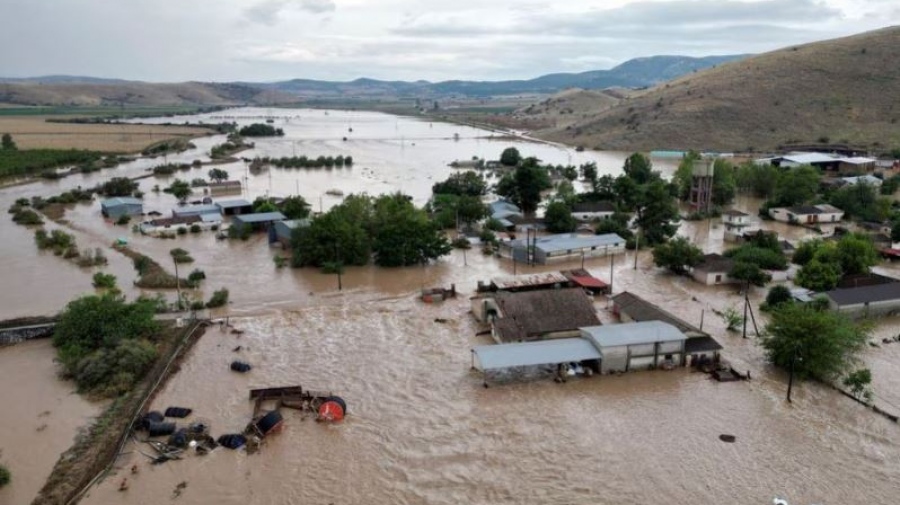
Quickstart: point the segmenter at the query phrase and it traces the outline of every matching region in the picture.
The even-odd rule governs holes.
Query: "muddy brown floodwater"
[[[894,504],[900,476],[899,427],[831,390],[808,382],[796,385],[793,405],[785,402],[786,375],[768,365],[754,339],[727,332],[715,311],[740,306],[742,300],[732,287],[707,287],[657,271],[648,252],[618,256],[612,266],[614,292],[633,291],[713,333],[736,368],[752,371],[753,381],[721,384],[686,370],[632,373],[553,383],[547,371],[506,373],[494,378],[488,390],[471,367],[471,347],[487,343],[470,315],[468,299],[478,281],[502,274],[540,272],[580,266],[580,262],[540,267],[516,266],[474,250],[456,251],[432,265],[402,269],[348,268],[339,293],[335,276],[308,269],[276,269],[270,257],[279,252],[259,236],[245,242],[217,241],[209,233],[166,241],[140,236],[101,220],[97,202],[68,211],[69,227],[83,246],[104,247],[122,235],[136,248],[165,264],[171,247],[187,248],[209,278],[201,296],[220,286],[229,286],[233,302],[226,312],[243,334],[208,330],[154,402],[153,409],[184,405],[211,423],[215,436],[243,429],[253,410],[247,399],[250,388],[301,384],[311,389],[330,390],[346,399],[350,414],[343,424],[321,425],[295,411],[285,411],[286,427],[255,455],[224,449],[155,466],[132,445],[116,464],[117,472],[92,489],[82,502],[89,505],[182,503],[285,504],[706,503],[768,504],[778,495],[793,504]],[[401,189],[423,203],[433,182],[449,175],[448,161],[479,155],[494,158],[511,142],[490,140],[485,131],[380,114],[278,109],[276,124],[287,132],[283,139],[259,139],[255,149],[241,155],[354,155],[354,168],[328,171],[271,171],[249,175],[243,162],[223,166],[236,178],[247,177],[244,196],[301,194],[316,207],[328,208],[341,200],[323,193],[330,188],[374,193]],[[0,292],[0,309],[6,317],[51,312],[76,295],[90,291],[90,273],[49,255],[35,254],[30,231],[0,219],[0,268],[18,289]],[[886,410],[900,403],[900,344],[867,349],[864,360],[874,370],[876,393]],[[625,153],[579,153],[551,145],[512,143],[550,163],[597,161],[602,173],[617,173]],[[22,195],[47,194],[115,175],[136,175],[155,163],[144,159],[107,174],[0,190],[3,207]],[[706,222],[685,222],[679,232],[710,252],[724,249],[721,226]],[[456,284],[462,296],[442,304],[424,305],[415,296],[420,288]],[[166,212],[175,204],[170,196],[148,191],[170,179],[143,179],[146,208]],[[129,260],[109,251],[110,266],[131,298],[141,292],[128,285],[134,276]],[[48,365],[53,351],[45,346],[45,354],[17,355],[18,348],[0,350],[0,360]],[[206,121],[236,120],[243,125],[273,111],[241,108],[225,117],[201,116]],[[21,455],[40,438],[33,433],[0,441]],[[584,267],[610,281],[609,259],[589,259]],[[198,149],[175,159],[190,162],[223,138],[197,140]],[[230,372],[229,363],[238,357],[255,365],[248,375]],[[878,338],[899,332],[897,318],[877,325]],[[771,224],[788,239],[804,238],[806,230]],[[594,302],[603,322],[614,322],[603,297]],[[741,197],[736,206],[755,215],[759,200]],[[35,483],[48,473],[52,460],[37,471],[22,470]],[[1,426],[19,423],[9,408],[0,412]],[[204,177],[208,167],[178,175],[182,178]],[[31,386],[25,381],[15,401],[23,402]],[[719,434],[736,435],[736,444],[721,443]],[[656,165],[670,174],[675,164],[664,160]],[[756,289],[752,296],[757,305],[766,292]],[[122,478],[128,478],[129,490],[118,491]],[[77,419],[81,404],[67,409]],[[883,271],[898,276],[897,268],[886,266]]]

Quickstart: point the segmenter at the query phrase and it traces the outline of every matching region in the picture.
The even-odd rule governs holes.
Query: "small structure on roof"
[[[625,372],[630,370],[651,369],[663,366],[682,366],[684,360],[686,336],[676,327],[660,320],[611,325],[584,327],[580,329],[582,337],[592,342],[601,354],[601,373]]]
[[[265,229],[270,229],[276,221],[283,221],[287,218],[280,212],[266,212],[262,213],[256,213],[237,215],[232,218],[232,226],[241,227],[249,227],[254,230]]]
[[[704,255],[701,263],[692,268],[691,274],[694,280],[706,285],[716,285],[737,282],[728,275],[734,266],[734,260],[717,253],[712,253]]]
[[[212,204],[201,204],[199,205],[188,205],[176,208],[172,210],[172,215],[177,218],[191,216],[200,216],[204,214],[215,214],[220,215],[219,207]]]
[[[578,328],[585,326],[594,326],[600,324],[591,299],[579,288],[566,288],[554,290],[515,292],[500,291],[477,296],[472,299],[472,311],[477,320],[491,323],[493,337],[498,343],[537,340],[578,336]]]
[[[610,286],[606,283],[590,274],[587,270],[581,269],[573,269],[559,272],[564,276],[573,284],[584,289],[594,295],[601,294],[608,294],[610,291]]]
[[[290,248],[291,239],[294,229],[309,227],[312,222],[308,219],[299,219],[297,220],[288,220],[278,221],[271,227],[270,244],[276,242],[280,243],[284,249]]]
[[[520,262],[543,264],[553,261],[584,257],[599,257],[624,253],[626,240],[614,233],[598,235],[584,235],[572,233],[565,233],[537,237],[530,240],[526,239],[513,240],[501,242],[498,250],[499,256],[510,258]]]
[[[137,198],[131,197],[115,197],[101,201],[101,212],[103,216],[112,219],[117,219],[123,216],[135,216],[143,214],[143,201]]]
[[[801,205],[787,208],[783,207],[769,209],[769,214],[774,220],[784,222],[800,224],[834,223],[842,220],[844,214],[843,211],[831,205],[825,204],[817,205]]]
[[[252,213],[253,211],[253,204],[243,199],[235,199],[231,200],[225,200],[214,203],[222,215],[236,215]]]

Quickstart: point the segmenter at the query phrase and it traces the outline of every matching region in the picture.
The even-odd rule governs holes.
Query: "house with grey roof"
[[[668,323],[660,321],[647,321],[624,324],[584,327],[580,329],[582,337],[592,342],[601,353],[601,373],[608,373],[657,368],[667,363],[673,366],[683,365],[686,336],[676,327]]]
[[[472,299],[472,310],[477,320],[491,323],[493,339],[499,343],[542,340],[578,336],[580,327],[600,324],[591,298],[580,288],[562,288],[546,290],[513,292],[501,291],[482,294]]]
[[[734,283],[739,281],[730,278],[728,274],[734,266],[734,260],[717,253],[705,254],[701,263],[692,268],[691,273],[692,278],[698,282],[707,285],[714,285]]]
[[[831,309],[855,318],[888,316],[900,313],[900,282],[890,282],[886,283],[846,288],[839,288],[825,293]]]

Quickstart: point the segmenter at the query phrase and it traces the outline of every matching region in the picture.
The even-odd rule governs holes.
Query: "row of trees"
[[[264,157],[253,160],[263,165],[272,165],[281,168],[314,168],[349,167],[353,165],[353,157],[348,155],[328,156],[319,156],[314,158],[302,155],[300,156],[274,158]]]
[[[284,136],[284,132],[281,128],[277,128],[267,124],[261,123],[255,123],[238,129],[238,135],[245,137],[259,137],[280,136]]]
[[[471,171],[453,173],[446,180],[434,184],[432,188],[433,197],[425,209],[440,228],[444,229],[453,227],[457,224],[468,225],[489,216],[489,209],[481,200],[482,196],[487,193],[488,187],[487,182],[479,173]]]
[[[835,288],[843,275],[866,274],[878,261],[878,254],[877,250],[869,237],[859,234],[846,234],[836,242],[827,242],[816,239],[803,242],[796,250],[792,262],[802,266],[794,281],[799,285],[818,292],[824,292]]]
[[[301,227],[294,230],[292,237],[293,266],[313,266],[339,269],[344,265],[364,265],[374,260],[375,265],[391,267],[406,266],[424,263],[449,253],[452,247],[436,222],[430,219],[425,210],[415,207],[410,198],[402,193],[396,193],[375,197],[364,195],[350,195],[339,205],[313,219],[309,227]]]

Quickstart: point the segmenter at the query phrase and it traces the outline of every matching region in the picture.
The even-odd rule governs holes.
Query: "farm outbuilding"
[[[837,289],[825,293],[829,301],[830,308],[856,318],[885,316],[900,313],[900,281],[881,284]]]
[[[279,242],[284,248],[290,247],[290,243],[293,232],[296,228],[301,228],[310,226],[311,221],[308,219],[301,219],[297,220],[289,220],[277,221],[271,229],[269,243]]]
[[[243,199],[235,199],[233,200],[227,200],[216,202],[215,204],[222,215],[233,215],[248,214],[253,212],[253,204]]]
[[[139,199],[131,197],[118,197],[105,200],[101,202],[101,212],[103,216],[113,219],[117,219],[123,216],[137,216],[143,214],[143,202]]]
[[[477,320],[491,323],[493,338],[499,343],[571,337],[579,335],[578,327],[600,325],[592,300],[579,288],[562,288],[542,291],[508,292],[502,291],[482,295],[472,299],[472,310]]]
[[[211,204],[201,204],[199,205],[188,205],[176,208],[172,210],[173,217],[200,216],[206,214],[212,214],[221,215],[218,206]]]
[[[647,321],[622,324],[585,327],[580,329],[582,337],[592,342],[601,353],[601,373],[609,373],[656,368],[667,365],[680,366],[684,363],[685,341],[687,337],[673,325],[660,321]]]
[[[234,216],[232,222],[232,226],[241,227],[249,226],[253,229],[267,229],[272,226],[275,222],[283,221],[287,218],[280,212],[265,212],[263,213],[257,213],[238,215]]]
[[[617,234],[583,235],[572,233],[566,233],[539,237],[532,239],[529,244],[527,239],[523,239],[501,242],[498,251],[501,257],[513,258],[522,262],[527,262],[531,259],[538,264],[545,264],[553,261],[584,257],[591,258],[624,253],[626,240]],[[529,250],[533,256],[529,259]]]

